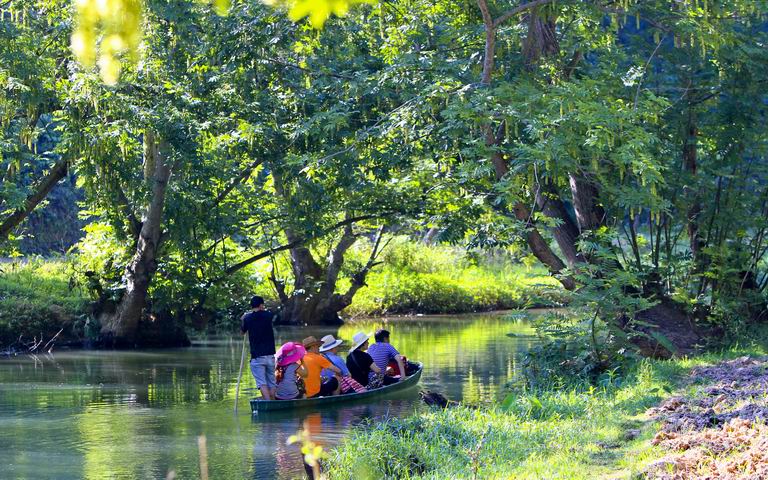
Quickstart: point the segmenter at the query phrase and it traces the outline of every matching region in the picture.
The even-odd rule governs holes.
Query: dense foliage
[[[85,291],[72,283],[72,279],[75,274],[73,264],[64,262],[31,262],[26,264],[10,263],[1,265],[0,286],[0,347],[19,347],[41,341],[48,342],[59,332],[58,343],[80,340],[96,334],[86,327],[88,297]]]
[[[368,276],[368,287],[360,290],[352,305],[346,309],[344,313],[363,315],[399,313],[403,314],[416,313],[426,314],[463,313],[548,306],[553,308],[567,303],[568,297],[556,281],[546,274],[546,270],[538,266],[527,266],[521,263],[528,258],[520,259],[504,250],[492,251],[467,251],[461,248],[444,246],[432,246],[406,241],[399,237],[382,256],[383,265]]]
[[[0,82],[2,83],[2,237],[11,249],[22,222],[65,175],[74,174],[83,191],[82,216],[89,218],[87,239],[79,246],[101,306],[94,311],[104,336],[131,341],[144,314],[184,321],[192,314],[223,308],[222,292],[232,291],[265,270],[282,304],[284,320],[297,323],[334,321],[365,285],[390,283],[375,271],[393,233],[490,250],[513,245],[528,251],[567,289],[577,289],[573,305],[586,326],[587,346],[598,365],[620,350],[626,340],[668,346],[676,340],[635,314],[660,302],[674,302],[704,331],[739,334],[749,321],[763,318],[767,280],[766,251],[766,3],[722,0],[596,2],[538,0],[525,3],[403,0],[358,6],[343,18],[333,18],[318,31],[307,20],[294,23],[282,10],[252,2],[130,2],[122,25],[110,20],[110,9],[96,12],[93,2],[80,2],[77,13],[65,1],[14,0],[1,13]],[[310,13],[312,24],[323,24],[331,12],[347,13],[348,2],[291,2],[294,20]],[[422,275],[401,293],[415,302],[445,303],[465,294],[455,289],[447,298],[419,301],[414,293],[452,280]],[[87,61],[102,55],[108,83],[68,50],[73,30],[77,51]],[[368,245],[369,256],[345,262],[355,245]],[[507,306],[510,293],[479,301],[481,305]],[[106,32],[98,53],[93,48],[97,32]],[[279,252],[288,252],[291,267],[283,268]]]
[[[568,300],[555,280],[539,267],[524,267],[516,263],[516,257],[504,252],[487,253],[481,250],[469,253],[460,248],[441,245],[427,246],[399,237],[382,255],[383,265],[371,274],[368,287],[361,289],[354,302],[342,312],[345,317],[366,317],[382,314],[446,314],[480,312],[489,310],[561,305]],[[99,279],[87,274],[93,266],[110,262],[110,253],[98,250],[104,242],[79,244],[79,254],[61,258],[21,260],[0,264],[0,348],[32,342],[35,338],[48,340],[63,328],[57,339],[58,345],[82,342],[89,344],[98,340],[99,328],[93,315],[94,301],[104,294]],[[279,272],[290,269],[290,257],[276,254],[275,264],[263,263],[236,277],[236,281],[226,287],[216,285],[207,290],[208,311],[191,311],[183,325],[191,332],[218,333],[234,331],[243,308],[254,291],[262,293],[271,309],[278,307],[280,300],[271,283],[270,276],[273,267]],[[340,274],[340,285],[348,284],[357,264],[366,261],[370,247],[364,242],[349,252],[349,268]],[[181,303],[186,300],[180,296],[169,300]],[[88,227],[90,239],[98,234]]]

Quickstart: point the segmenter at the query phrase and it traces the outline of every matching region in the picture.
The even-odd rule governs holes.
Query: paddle
[[[238,402],[240,387],[240,385],[243,368],[246,353],[246,349],[247,337],[245,333],[243,336],[243,342],[241,358],[238,376],[236,388],[235,402],[234,407],[234,412],[237,413],[238,409]]]

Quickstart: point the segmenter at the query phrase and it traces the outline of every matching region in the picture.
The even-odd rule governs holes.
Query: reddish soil
[[[707,479],[768,479],[768,428],[765,423],[768,416],[768,358],[743,357],[713,366],[693,369],[690,382],[703,384],[700,390],[693,398],[673,397],[648,412],[651,418],[662,421],[662,427],[651,443],[670,451],[669,455],[649,466],[644,473],[645,478],[672,480]]]

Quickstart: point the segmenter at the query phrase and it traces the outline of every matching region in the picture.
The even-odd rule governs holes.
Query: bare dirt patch
[[[662,421],[662,428],[651,442],[670,451],[669,455],[649,466],[644,473],[644,478],[672,480],[705,479],[768,479],[768,428],[765,423],[768,416],[768,358],[743,357],[712,366],[694,369],[690,376],[690,383],[701,385],[691,397],[673,397],[647,412],[651,418]]]

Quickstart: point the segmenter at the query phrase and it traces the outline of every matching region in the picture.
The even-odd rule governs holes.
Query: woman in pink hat
[[[303,398],[304,394],[303,383],[303,379],[309,374],[301,362],[306,352],[305,348],[302,344],[293,342],[287,342],[279,348],[275,355],[277,367],[276,371],[277,383],[277,388],[275,394],[276,399],[281,400],[290,400]]]

